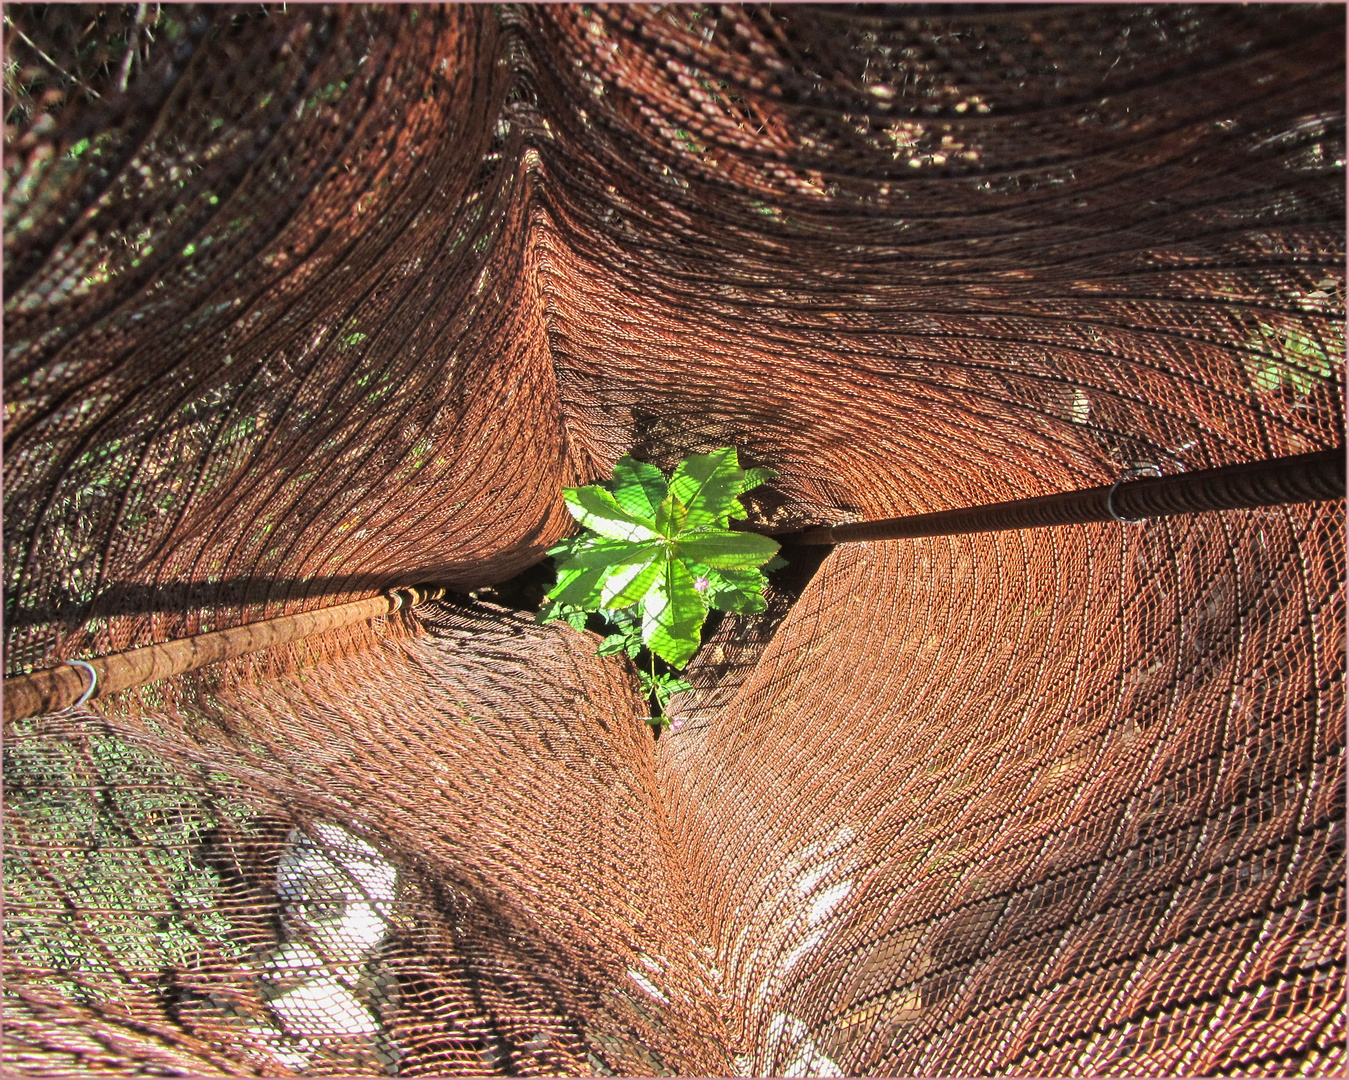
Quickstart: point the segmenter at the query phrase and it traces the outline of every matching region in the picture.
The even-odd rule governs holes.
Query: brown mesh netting
[[[682,723],[654,743],[628,662],[594,655],[596,637],[468,597],[533,565],[570,526],[559,488],[602,478],[627,451],[663,466],[724,444],[781,474],[751,507],[765,530],[931,511],[1108,483],[1141,464],[1168,474],[1338,446],[1343,425],[1344,9],[1329,6],[983,7],[88,7],[6,6],[4,665],[9,675],[436,581],[455,594],[433,605],[7,727],[5,735],[5,1064],[16,1072],[59,1073],[1328,1074],[1344,1067],[1343,504],[792,551],[762,617],[729,617],[710,633],[672,710]]]

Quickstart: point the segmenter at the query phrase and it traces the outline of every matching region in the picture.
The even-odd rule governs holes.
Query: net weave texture
[[[947,509],[1107,483],[1141,465],[1172,473],[1340,446],[1343,428],[1345,12],[1336,6],[802,6],[93,7],[6,5],[4,663],[8,675],[435,581],[448,600],[5,729],[5,1066],[28,1075],[82,1074],[1329,1075],[1344,1069],[1344,535],[1342,503],[788,552],[763,617],[726,619],[709,634],[672,709],[681,724],[653,743],[632,669],[584,634],[469,597],[534,565],[571,526],[559,489],[604,478],[624,452],[662,465],[726,444],[781,476],[749,499],[753,526],[770,531]]]

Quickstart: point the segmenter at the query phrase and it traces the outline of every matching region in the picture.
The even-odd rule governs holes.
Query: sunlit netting
[[[754,526],[769,531],[938,510],[1108,483],[1141,466],[1168,474],[1340,446],[1343,423],[1345,10],[1326,6],[239,7],[6,5],[4,647],[8,675],[432,582],[452,590],[446,600],[5,729],[5,1066],[31,1075],[58,1074],[1331,1074],[1344,1068],[1343,504],[792,551],[762,617],[729,617],[710,632],[657,742],[626,658],[595,656],[596,637],[468,596],[533,566],[571,526],[559,489],[604,478],[624,452],[666,466],[726,444],[781,476],[750,500]]]

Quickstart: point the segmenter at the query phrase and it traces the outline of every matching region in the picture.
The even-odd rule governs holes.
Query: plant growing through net
[[[1260,394],[1272,394],[1286,387],[1304,399],[1320,387],[1332,385],[1336,370],[1343,361],[1344,345],[1343,322],[1333,322],[1326,328],[1324,338],[1299,325],[1287,323],[1272,325],[1263,321],[1258,324],[1259,334],[1251,343],[1261,351],[1246,360],[1252,390]],[[1301,307],[1310,310],[1327,303],[1331,310],[1342,310],[1344,303],[1343,278],[1328,277],[1317,282],[1316,288],[1309,292],[1295,294],[1293,299]]]
[[[567,507],[584,531],[551,548],[559,577],[536,617],[541,624],[561,619],[580,630],[591,613],[603,613],[610,632],[598,649],[600,656],[624,652],[636,662],[643,691],[653,703],[653,725],[667,726],[666,709],[673,693],[692,687],[677,675],[697,650],[709,609],[745,614],[764,610],[764,572],[786,564],[777,554],[780,545],[769,537],[729,529],[730,519],[746,517],[738,496],[777,476],[773,469],[741,469],[733,446],[684,459],[667,480],[658,468],[626,456],[620,459],[610,482],[562,490]]]

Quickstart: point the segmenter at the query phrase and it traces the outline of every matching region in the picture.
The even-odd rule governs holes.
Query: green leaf
[[[739,614],[747,614],[765,610],[766,604],[762,596],[762,590],[767,582],[759,570],[709,570],[705,574],[709,581],[709,587],[703,594],[709,607]]]
[[[778,555],[776,555],[766,563],[761,569],[765,573],[774,571],[788,565],[787,560]]]
[[[614,567],[649,559],[659,546],[651,542],[639,543],[611,540],[603,540],[589,546],[576,549],[572,557],[558,566],[559,574],[579,569],[601,567]]]
[[[639,671],[640,683],[644,695],[656,697],[658,714],[663,714],[667,711],[670,700],[674,693],[693,689],[692,684],[671,674],[660,674],[653,677],[643,671]]]
[[[663,537],[672,538],[677,536],[683,531],[688,513],[687,507],[674,495],[670,494],[665,497],[657,508],[654,521],[657,530]]]
[[[639,683],[644,696],[649,696],[656,691],[659,684],[659,677],[654,678],[646,671],[638,668]]]
[[[549,600],[544,603],[535,614],[534,619],[536,623],[542,625],[565,618],[567,605],[563,605],[559,602]]]
[[[603,656],[615,654],[627,650],[630,644],[629,636],[620,632],[606,637],[597,649],[597,655]]]
[[[766,606],[761,597],[762,591],[767,583],[762,573],[755,569],[713,569],[709,566],[685,559],[685,565],[694,578],[707,578],[708,586],[703,592],[704,599],[709,607],[719,610],[746,613],[764,610]]]
[[[666,557],[661,574],[642,600],[643,625],[642,630],[643,641],[652,651],[674,667],[683,667],[696,651],[700,642],[700,630],[706,617],[706,606],[687,568],[677,559]]]
[[[685,527],[691,529],[701,525],[727,526],[731,516],[743,517],[745,512],[736,495],[740,490],[745,473],[738,467],[735,448],[727,447],[708,454],[691,456],[677,467],[670,481],[669,491],[688,507],[688,514]]]
[[[559,601],[576,607],[592,609],[598,607],[601,597],[600,586],[608,571],[607,567],[596,567],[574,570],[559,574],[558,582],[547,595],[548,599]]]
[[[635,561],[630,564],[610,568],[601,588],[600,607],[616,609],[626,608],[640,601],[661,575],[666,554],[663,549],[655,548],[644,561]]]
[[[741,484],[740,493],[743,493],[770,481],[779,475],[776,470],[765,468],[753,468],[745,471]]]
[[[574,582],[585,572],[583,569],[579,568],[574,570],[570,570],[564,573],[559,573],[557,581],[547,595],[557,594],[561,589]]]
[[[610,489],[619,505],[629,512],[644,518],[652,518],[668,491],[667,484],[659,469],[647,463],[639,462],[629,456],[623,456],[616,464]]]
[[[731,516],[745,513],[736,495],[776,476],[771,469],[741,470],[732,446],[685,460],[668,486],[656,467],[625,457],[617,463],[613,481],[564,490],[564,501],[584,530],[548,549],[557,567],[558,580],[536,618],[541,622],[563,619],[579,629],[594,624],[594,613],[603,612],[610,629],[598,651],[607,656],[625,652],[645,668],[646,648],[672,668],[686,663],[697,649],[708,606],[741,613],[763,610],[765,578],[755,567],[783,565],[774,539],[727,529]],[[662,705],[687,684],[666,674],[651,680],[644,672],[643,683]]]
[[[546,555],[556,558],[557,556],[570,555],[581,546],[594,542],[599,538],[583,533],[562,540],[547,550]]]
[[[654,540],[659,536],[651,520],[639,517],[620,507],[611,493],[596,485],[579,488],[563,488],[563,497],[569,511],[582,525],[607,538],[618,540],[635,541]]]
[[[662,715],[668,711],[670,701],[674,694],[684,689],[692,689],[691,684],[686,683],[682,680],[675,680],[662,684],[657,691],[658,701]]]
[[[696,561],[717,569],[751,569],[766,563],[778,550],[780,545],[770,538],[760,534],[720,531],[692,534],[687,533],[677,542],[677,554],[681,557]]]
[[[1272,393],[1286,384],[1299,394],[1313,394],[1321,382],[1333,378],[1334,368],[1327,352],[1309,332],[1296,327],[1278,328],[1262,322],[1259,326],[1262,340],[1260,344],[1276,353],[1277,358],[1253,357],[1246,361],[1253,388],[1257,393]]]
[[[547,601],[535,614],[536,623],[545,624],[555,621],[564,621],[577,630],[584,630],[588,616],[586,611],[582,608],[557,601]]]
[[[746,591],[761,592],[767,582],[762,572],[757,569],[724,569],[713,570],[709,576],[713,587],[730,588]]]
[[[734,589],[709,589],[704,594],[705,600],[710,608],[738,614],[749,614],[765,610],[767,606],[762,594]]]

